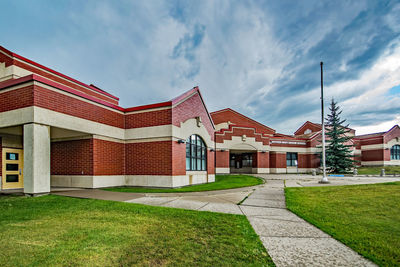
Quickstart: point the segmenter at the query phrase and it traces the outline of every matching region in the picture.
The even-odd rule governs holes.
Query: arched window
[[[193,171],[206,171],[207,153],[207,149],[204,142],[199,135],[191,135],[186,141],[186,170]]]
[[[392,147],[390,151],[391,160],[400,160],[400,145],[396,145],[392,146]]]

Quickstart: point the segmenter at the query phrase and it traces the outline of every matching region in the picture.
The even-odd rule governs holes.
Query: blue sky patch
[[[320,84],[320,61],[324,61],[324,80],[327,103],[333,96],[343,109],[343,115],[353,128],[386,122],[397,122],[400,111],[400,21],[399,17],[400,5],[399,1],[288,1],[216,1],[212,0],[124,1],[89,0],[82,1],[19,0],[2,2],[1,25],[8,25],[0,28],[0,45],[23,56],[87,83],[93,83],[105,90],[120,97],[122,106],[127,107],[168,100],[196,85],[200,87],[210,111],[231,107],[281,132],[292,133],[307,120],[320,122],[319,88]]]

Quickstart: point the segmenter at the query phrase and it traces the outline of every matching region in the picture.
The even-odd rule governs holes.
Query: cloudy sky
[[[2,9],[0,20],[0,44],[10,50],[86,83],[92,83],[119,97],[121,106],[128,107],[169,100],[194,86],[199,85],[209,111],[230,107],[263,123],[281,132],[289,134],[307,120],[320,122],[320,61],[324,61],[325,98],[328,103],[333,96],[343,109],[343,116],[358,133],[386,130],[400,122],[400,1],[394,1],[232,1],[203,0],[199,1],[155,1],[149,0],[133,1],[57,1],[51,0],[17,1],[0,0]]]

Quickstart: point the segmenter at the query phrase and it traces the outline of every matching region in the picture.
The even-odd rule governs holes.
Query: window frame
[[[287,152],[286,155],[286,167],[297,167],[298,165],[298,153],[296,152]]]
[[[186,171],[206,171],[207,169],[207,155],[208,151],[204,141],[199,135],[194,134],[190,136],[189,136],[186,141]]]
[[[397,145],[393,145],[390,150],[390,160],[400,160],[400,145],[396,144]]]

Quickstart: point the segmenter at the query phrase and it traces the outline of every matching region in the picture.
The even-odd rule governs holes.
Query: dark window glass
[[[286,153],[287,166],[297,166],[298,162],[297,159],[298,161],[298,155],[297,153],[293,153],[290,152]]]
[[[201,138],[200,136],[195,135],[191,135],[186,141],[186,170],[197,171],[206,170],[207,150],[207,149],[204,142]]]
[[[190,146],[186,145],[186,156],[187,158],[190,157]]]
[[[15,174],[16,175],[12,174],[14,175],[6,175],[6,182],[18,182],[19,180],[19,175]]]
[[[196,155],[196,151],[195,153],[196,149],[196,146],[193,144],[191,144],[191,157],[195,157],[193,156]]]
[[[242,166],[245,167],[252,167],[252,154],[243,154],[242,159]]]
[[[400,145],[396,145],[392,146],[392,147],[390,151],[390,156],[391,160],[400,160]]]
[[[6,160],[19,160],[19,154],[17,153],[6,153]]]
[[[196,159],[195,158],[191,158],[191,162],[192,162],[190,170],[196,170]]]
[[[6,171],[18,171],[19,168],[17,167],[20,165],[16,164],[8,164],[7,162],[6,167]]]
[[[236,156],[233,154],[231,154],[230,157],[230,167],[234,167],[233,168],[235,167],[235,162]]]

